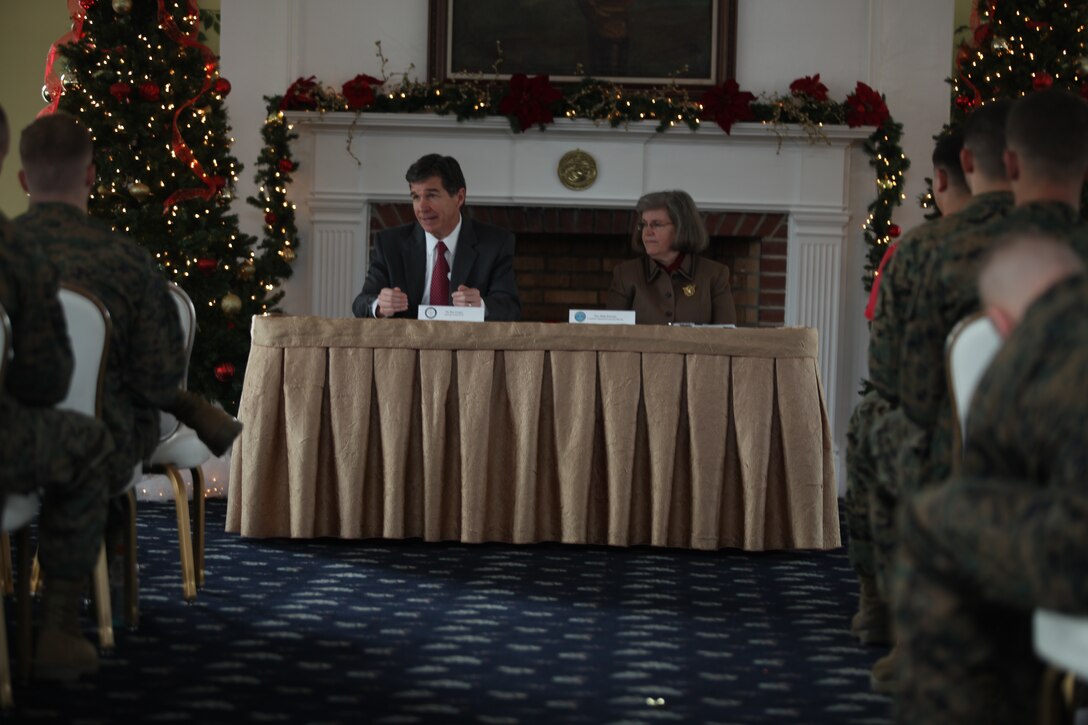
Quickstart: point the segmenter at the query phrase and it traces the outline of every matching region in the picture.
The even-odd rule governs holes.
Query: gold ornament
[[[999,36],[995,36],[992,41],[992,47],[995,52],[1007,52],[1009,49],[1009,44],[1007,39]]]
[[[79,89],[79,84],[75,77],[67,74],[62,74],[60,78],[61,80],[63,90],[67,92]]]
[[[115,12],[119,14],[126,15],[131,12],[133,5],[132,0],[112,0],[112,7]]]
[[[296,258],[296,254],[294,250],[290,247],[285,247],[282,252],[283,260],[288,263],[292,263]]]
[[[683,287],[682,290],[685,296],[690,298],[694,296],[696,292],[696,286],[693,284],[688,284]]]
[[[252,279],[255,274],[255,265],[250,261],[246,261],[239,269],[238,274],[241,279],[246,280]]]
[[[48,85],[43,85],[41,89],[41,93],[43,101],[48,104],[52,103],[52,94],[49,89]]]
[[[127,190],[132,197],[138,202],[142,203],[151,195],[151,188],[142,182],[135,182],[128,185]]]
[[[557,171],[560,182],[566,187],[573,190],[583,190],[591,186],[597,178],[597,165],[595,159],[587,153],[579,149],[575,149],[564,154],[559,161]]]
[[[106,197],[109,193],[109,187],[104,184],[99,184],[96,188],[97,193],[101,197]]]
[[[220,306],[224,313],[228,315],[234,315],[240,312],[242,307],[242,302],[241,298],[232,292],[228,292],[221,300]]]

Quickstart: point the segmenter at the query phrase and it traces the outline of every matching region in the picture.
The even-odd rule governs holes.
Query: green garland
[[[607,122],[614,127],[634,123],[655,122],[659,133],[679,124],[695,130],[708,118],[708,109],[681,87],[630,89],[591,77],[564,89],[549,86],[546,77],[512,79],[510,83],[479,81],[427,84],[405,78],[400,84],[361,75],[345,84],[343,93],[311,78],[297,80],[284,95],[267,96],[268,114],[262,133],[264,145],[257,163],[258,196],[246,200],[266,213],[262,248],[277,249],[291,260],[299,246],[294,207],[285,198],[292,172],[298,168],[290,151],[290,141],[297,137],[285,121],[283,110],[305,110],[321,112],[426,113],[455,116],[460,121],[506,114],[517,133],[535,124],[542,129],[556,117]],[[859,82],[857,91],[841,103],[829,100],[818,76],[795,81],[789,94],[757,97],[739,90],[732,80],[716,88],[714,120],[728,133],[731,122],[750,120],[778,127],[793,123],[802,127],[813,142],[824,140],[824,124],[876,125],[864,146],[875,174],[877,192],[863,227],[868,250],[864,286],[870,290],[874,273],[890,240],[899,233],[891,220],[894,209],[903,203],[904,174],[911,164],[902,151],[902,126],[891,118],[881,96]]]

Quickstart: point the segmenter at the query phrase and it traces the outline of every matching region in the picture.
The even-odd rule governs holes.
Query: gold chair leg
[[[98,620],[99,638],[99,645],[101,650],[108,651],[114,649],[114,636],[112,622],[112,610],[110,596],[108,565],[105,543],[102,543],[92,577],[94,598]]]
[[[29,587],[30,594],[33,596],[38,596],[41,594],[42,580],[41,570],[39,560],[36,553],[32,560],[30,572]]]
[[[125,539],[125,616],[126,624],[132,631],[138,627],[139,616],[138,599],[138,574],[136,512],[137,501],[134,490],[130,488],[126,494],[128,509],[128,518],[127,533]]]
[[[0,534],[0,576],[2,576],[3,588],[3,594],[10,597],[14,592],[14,582],[12,570],[12,563],[10,537],[6,531]]]
[[[8,710],[14,706],[10,663],[8,649],[6,620],[4,615],[3,596],[0,596],[0,709]],[[5,532],[3,546],[10,557],[9,543]]]
[[[163,469],[173,485],[175,501],[182,574],[183,595],[186,601],[193,601],[196,597],[196,590],[192,544],[190,532],[190,517],[185,483],[176,467],[167,464]]]
[[[205,492],[205,480],[201,466],[190,470],[193,483],[193,497],[195,526],[193,528],[193,547],[196,584],[198,589],[204,586],[205,573],[204,568],[205,534],[205,509],[206,505]]]
[[[22,683],[30,682],[32,651],[32,638],[30,576],[30,537],[29,526],[16,532],[17,557],[16,563],[16,679]]]

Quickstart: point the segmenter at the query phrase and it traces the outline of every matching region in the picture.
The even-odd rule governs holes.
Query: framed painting
[[[530,75],[547,74],[554,82],[575,82],[587,76],[631,86],[665,85],[671,82],[686,86],[713,86],[735,75],[737,0],[430,0],[428,74],[431,81],[507,78],[516,73]]]

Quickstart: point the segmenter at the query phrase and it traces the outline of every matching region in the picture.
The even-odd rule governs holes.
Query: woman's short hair
[[[709,240],[705,224],[691,196],[683,190],[669,190],[671,191],[651,192],[641,197],[636,204],[636,214],[641,222],[641,214],[650,210],[665,209],[670,221],[675,225],[676,233],[672,247],[675,251],[691,254],[700,253],[708,247]],[[632,249],[640,253],[645,251],[641,230],[636,226],[632,233]]]

